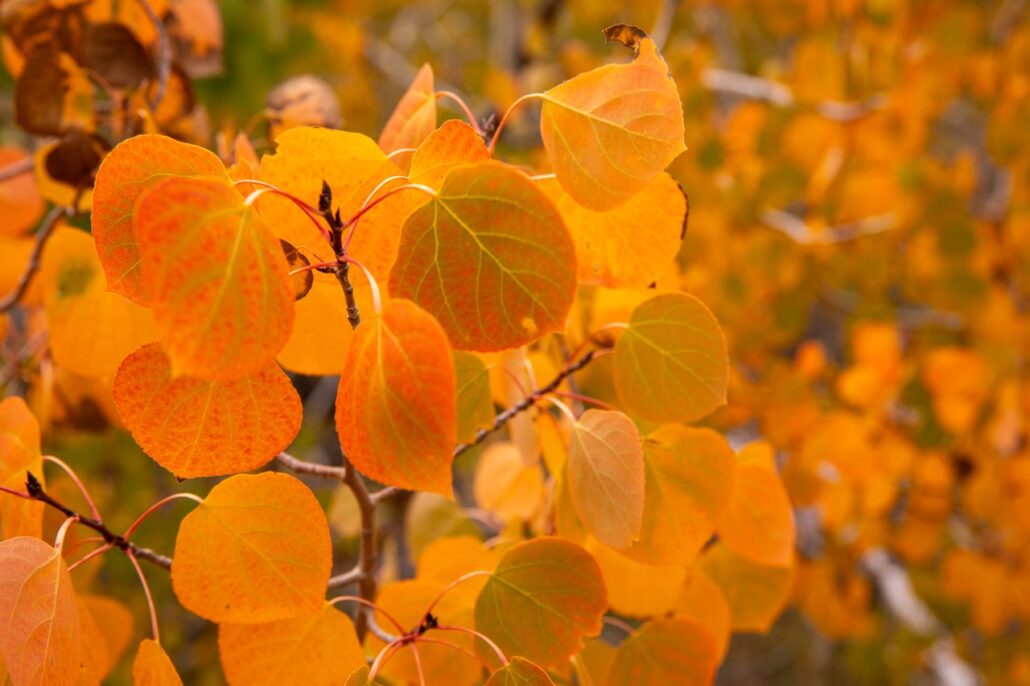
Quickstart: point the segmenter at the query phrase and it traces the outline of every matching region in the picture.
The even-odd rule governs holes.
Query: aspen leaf
[[[451,495],[451,463],[456,436],[455,377],[450,347],[445,333],[433,317],[409,301],[391,300],[384,307],[381,315],[359,326],[347,354],[336,403],[336,425],[342,448],[359,471],[381,483],[412,489]]]
[[[657,565],[682,564],[691,562],[715,531],[717,523],[731,496],[735,467],[735,460],[732,450],[721,435],[708,428],[697,429],[676,425],[666,425],[648,435],[643,442],[645,469],[644,509],[639,541],[623,553],[642,562]]]
[[[368,665],[363,665],[352,672],[343,686],[383,686],[384,682],[377,678],[374,680],[370,679],[370,669]]]
[[[608,591],[608,603],[612,610],[620,614],[635,617],[647,617],[665,614],[674,608],[687,574],[686,568],[681,565],[658,566],[645,564],[629,558],[601,543],[588,539],[587,548],[594,556],[599,566]]]
[[[614,656],[616,648],[601,638],[593,638],[585,640],[583,648],[572,660],[576,677],[580,686],[605,686]]]
[[[574,199],[555,181],[544,182],[542,186],[555,202],[575,243],[578,263],[577,276],[579,283],[615,288],[647,288],[675,261],[686,226],[688,206],[686,196],[675,180],[668,173],[661,173],[629,200],[615,208],[599,211],[583,206]]]
[[[472,127],[460,120],[453,119],[447,121],[432,133],[421,143],[412,157],[408,175],[412,182],[424,184],[436,189],[440,189],[447,174],[453,168],[463,164],[487,161],[491,157],[482,138]]]
[[[508,664],[494,671],[486,682],[485,686],[553,686],[554,683],[545,671],[530,661],[518,656],[513,656]]]
[[[364,664],[365,657],[349,617],[326,602],[321,612],[259,624],[220,624],[219,629],[219,652],[226,679],[231,686],[332,686],[339,683],[339,678]]]
[[[299,431],[302,417],[302,403],[288,377],[273,363],[257,372],[232,381],[211,381],[182,376],[172,378],[169,358],[157,343],[140,348],[124,360],[114,380],[113,393],[119,415],[136,440],[148,455],[179,478],[222,475],[248,471],[264,465],[290,444]]]
[[[621,401],[631,414],[653,421],[691,421],[702,417],[726,402],[728,363],[726,342],[718,323],[705,305],[695,297],[684,293],[667,293],[647,300],[634,310],[627,328],[616,343],[614,358],[616,390]]]
[[[489,351],[520,346],[550,332],[563,329],[574,294],[574,246],[553,203],[521,171],[492,161],[456,167],[449,172],[437,197],[414,211],[404,224],[397,259],[390,274],[390,290],[394,295],[411,299],[436,316],[457,349]]]
[[[81,597],[76,596],[76,600],[79,622],[79,634],[80,672],[78,683],[83,685],[88,684],[101,684],[114,665],[106,640],[97,622],[83,602]]]
[[[106,645],[110,663],[112,667],[118,664],[122,656],[132,640],[134,630],[132,613],[123,603],[113,598],[96,595],[82,595],[80,608],[85,608],[93,618],[99,628]]]
[[[566,475],[574,507],[590,533],[604,543],[614,548],[626,548],[639,537],[644,506],[645,482],[644,463],[639,434],[633,422],[620,411],[586,410],[574,427],[566,467]]]
[[[579,545],[561,539],[545,537],[518,544],[506,552],[480,594],[475,607],[476,628],[494,640],[506,655],[521,655],[543,666],[560,665],[579,650],[583,638],[598,634],[602,627],[602,617],[607,607],[605,588],[598,565],[591,555]]]
[[[183,686],[181,679],[167,654],[159,643],[151,639],[143,639],[137,651],[132,670],[134,686]]]
[[[624,641],[616,652],[607,682],[608,686],[666,686],[670,684],[709,684],[713,682],[718,661],[716,641],[709,631],[697,621],[686,619],[670,619],[649,622]]]
[[[789,598],[793,575],[792,567],[775,567],[757,564],[739,556],[722,543],[718,543],[706,551],[700,562],[701,571],[719,587],[729,606],[732,619],[732,628],[737,631],[767,632],[784,608]]]
[[[319,612],[330,572],[332,554],[328,526],[320,505],[310,490],[294,477],[278,473],[265,472],[257,475],[237,475],[218,483],[200,505],[182,520],[176,539],[172,581],[176,596],[187,609],[209,620],[222,623],[257,623],[289,618]]]
[[[42,481],[43,475],[39,424],[21,397],[11,396],[0,401],[0,485],[24,493],[27,473],[31,472]],[[40,537],[42,533],[43,510],[45,505],[41,502],[5,495],[0,500],[0,539],[8,539],[18,536]]]
[[[208,150],[156,134],[143,134],[123,141],[105,157],[98,171],[94,190],[91,223],[99,257],[107,278],[107,288],[140,304],[148,304],[149,296],[140,282],[142,257],[133,223],[137,202],[146,191],[171,176],[208,178],[229,183],[229,178],[219,158]]]
[[[26,169],[25,172],[0,181],[0,216],[4,216],[4,222],[0,226],[0,236],[9,237],[19,237],[31,228],[43,213],[43,204],[30,169]],[[0,169],[21,163],[28,158],[28,154],[17,147],[4,146],[0,148]]]
[[[452,355],[455,369],[457,390],[457,441],[464,443],[474,441],[478,429],[489,427],[494,419],[494,410],[491,394],[489,373],[483,361],[476,354],[459,351],[453,351]]]
[[[487,549],[481,540],[473,536],[464,535],[437,539],[425,547],[417,562],[418,579],[448,584],[465,574],[475,571],[493,571],[500,557],[497,548]],[[480,591],[488,578],[484,576],[467,579],[448,593],[468,602],[468,607],[473,607]]]
[[[477,466],[473,486],[476,502],[485,509],[496,514],[503,522],[515,519],[528,520],[539,506],[544,495],[544,484],[539,466],[527,466],[524,462],[518,448],[509,441],[490,444],[484,451]]]
[[[391,583],[383,586],[376,600],[377,606],[394,617],[403,627],[417,627],[423,619],[425,610],[446,586],[446,583],[417,579]],[[451,686],[471,686],[481,683],[481,665],[469,655],[446,646],[419,643],[418,648],[424,674],[433,674],[434,681]],[[441,624],[471,628],[473,624],[472,608],[462,595],[445,594],[432,612]],[[418,671],[410,647],[395,654],[379,673],[386,679],[400,683],[418,683]],[[449,631],[430,634],[435,638],[442,638],[470,652],[474,647],[475,637],[466,633]],[[371,635],[366,642],[366,648],[375,655],[385,644]],[[395,629],[380,612],[376,616],[379,626]]]
[[[788,566],[793,558],[795,539],[795,527],[792,507],[785,487],[778,474],[759,464],[739,464],[734,478],[732,494],[719,522],[718,529],[720,539],[734,552],[756,563],[772,566]]]
[[[722,660],[728,647],[732,631],[732,621],[730,608],[720,588],[706,576],[702,570],[694,568],[682,589],[673,613],[676,618],[689,618],[703,624],[712,634],[716,640],[718,660]]]
[[[436,127],[437,114],[434,87],[434,73],[429,63],[422,65],[406,92],[398,102],[393,112],[384,127],[379,139],[379,146],[387,153],[403,148],[417,148]]]
[[[80,646],[80,621],[76,598],[65,562],[59,551],[41,540],[24,535],[0,542],[0,625],[5,629],[0,635],[0,654],[12,683],[60,686],[76,682],[82,668]]]
[[[635,48],[636,58],[629,64],[610,64],[576,76],[544,93],[540,128],[544,146],[558,179],[569,194],[582,205],[598,210],[610,209],[626,201],[640,191],[685,149],[683,112],[675,82],[670,77],[667,66],[651,39],[643,38]]]
[[[42,262],[40,277],[51,351],[56,363],[79,376],[110,379],[124,358],[141,345],[156,340],[157,335],[152,314],[145,308],[106,288],[105,277],[98,259],[94,242],[88,234],[76,229],[59,227],[47,243]]]
[[[454,500],[434,493],[416,492],[411,499],[405,518],[405,527],[408,532],[412,553],[416,557],[422,554],[433,541],[447,536],[478,535],[480,530]]]
[[[283,250],[269,227],[231,186],[216,180],[171,177],[150,189],[138,202],[135,225],[143,262],[143,281],[149,294],[161,342],[171,360],[173,376],[182,374],[218,380],[239,378],[266,368],[285,344],[293,323],[294,299]]]

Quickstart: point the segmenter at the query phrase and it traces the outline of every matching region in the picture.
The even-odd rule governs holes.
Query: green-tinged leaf
[[[456,375],[457,397],[457,441],[464,443],[474,441],[478,429],[489,427],[494,419],[494,408],[491,394],[489,374],[485,364],[476,354],[459,351],[453,351],[453,359]]]
[[[728,357],[725,339],[716,319],[699,299],[684,293],[667,293],[648,300],[634,309],[627,327],[615,346],[615,385],[620,399],[629,412],[645,419],[661,422],[691,421],[702,417],[726,402],[728,371]]]
[[[583,637],[598,635],[602,626],[602,617],[607,607],[605,589],[598,566],[590,554],[579,545],[558,538],[538,538],[515,546],[506,552],[477,599],[475,611],[476,628],[494,640],[506,655],[520,655],[542,666],[558,666],[579,650]]]
[[[553,686],[554,683],[545,671],[525,658],[515,656],[510,659],[509,663],[491,674],[484,686]]]
[[[552,201],[522,172],[498,162],[488,161],[456,167],[448,173],[438,196],[412,213],[403,227],[396,263],[391,270],[390,289],[394,295],[411,299],[436,316],[457,349],[488,351],[517,347],[563,327],[574,296],[575,280],[575,251],[570,237]]]

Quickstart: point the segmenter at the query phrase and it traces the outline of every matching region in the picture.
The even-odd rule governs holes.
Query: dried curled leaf
[[[120,417],[144,451],[165,468],[180,478],[223,475],[248,471],[264,465],[292,442],[301,427],[302,402],[289,379],[274,362],[258,372],[230,381],[211,381],[182,376],[172,378],[169,358],[157,343],[140,348],[126,358],[119,368],[113,383],[113,395]]]
[[[276,138],[282,132],[295,127],[314,127],[339,128],[342,124],[342,118],[336,94],[324,80],[312,75],[301,75],[289,79],[274,88],[268,95],[266,107],[272,138]]]
[[[413,300],[439,319],[456,349],[490,351],[520,346],[550,332],[563,329],[575,290],[575,250],[564,224],[550,199],[520,171],[498,162],[489,161],[452,168],[437,196],[411,214],[404,226],[396,261],[390,273],[390,292]]]
[[[255,475],[235,475],[216,485],[200,505],[182,520],[176,539],[172,583],[175,594],[184,607],[209,620],[221,623],[260,623],[316,613],[321,609],[332,561],[332,548],[325,516],[313,493],[297,479],[286,474],[267,472]]]
[[[450,495],[452,487],[450,466],[456,438],[455,379],[450,347],[445,333],[433,317],[409,301],[391,300],[385,306],[381,314],[359,326],[347,354],[336,403],[336,425],[342,448],[360,472],[384,484]]]
[[[678,155],[685,150],[683,112],[675,82],[669,75],[667,66],[651,39],[644,37],[638,41],[636,58],[630,64],[610,64],[577,76],[545,92],[541,116],[541,137],[561,186],[580,204],[596,210],[610,209],[623,203],[639,192]]]

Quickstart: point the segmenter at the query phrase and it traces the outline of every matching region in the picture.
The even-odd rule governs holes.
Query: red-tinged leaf
[[[403,227],[397,260],[390,273],[391,293],[414,300],[438,319],[456,348],[466,350],[498,350],[520,346],[550,332],[562,330],[574,296],[575,280],[575,254],[573,244],[554,205],[531,180],[513,167],[492,161],[456,167],[449,172],[437,197],[413,212]]]
[[[706,551],[700,562],[700,568],[707,577],[717,585],[728,603],[732,619],[732,628],[736,631],[767,632],[786,605],[789,599],[793,580],[793,567],[775,567],[757,564],[739,556],[722,543],[718,543]]]
[[[434,91],[434,77],[432,69],[428,63],[422,65],[408,89],[398,103],[383,129],[379,139],[379,146],[388,153],[401,148],[417,148],[436,127],[436,99]]]
[[[365,664],[365,657],[349,617],[327,602],[320,612],[293,618],[258,624],[220,624],[219,629],[219,652],[226,679],[230,686],[333,686],[339,682],[340,677]]]
[[[451,460],[456,439],[455,376],[450,348],[446,335],[434,318],[409,301],[393,300],[386,303],[381,316],[372,318],[358,327],[354,340],[348,350],[336,401],[336,424],[342,448],[360,472],[382,483],[410,489],[451,495]]]
[[[232,187],[219,181],[195,178],[170,178],[151,188],[138,202],[135,223],[143,260],[143,281],[149,295],[161,341],[172,362],[172,373],[219,380],[239,378],[266,368],[285,344],[291,330],[294,313],[294,297],[281,244],[269,227]]]
[[[457,441],[462,442],[471,442],[479,429],[489,427],[494,419],[494,410],[490,386],[489,372],[481,358],[474,354],[455,350],[452,355],[456,374],[457,396]]]
[[[172,577],[173,589],[182,605],[200,616],[219,623],[258,623],[316,613],[321,608],[332,562],[332,552],[328,526],[321,507],[311,491],[297,479],[286,474],[266,472],[256,475],[237,475],[218,483],[196,509],[183,519],[176,540]]]
[[[509,663],[491,674],[485,686],[553,686],[554,683],[545,671],[525,658],[517,656],[511,658]]]
[[[687,198],[677,183],[668,173],[662,173],[649,182],[640,192],[618,207],[602,211],[593,210],[582,205],[565,192],[557,181],[543,181],[541,186],[555,202],[575,242],[578,264],[578,281],[582,284],[599,285],[610,288],[645,288],[656,281],[674,262],[681,245],[687,216]]]
[[[170,360],[158,344],[150,344],[141,348],[125,359],[114,378],[113,395],[120,417],[145,452],[179,478],[232,474],[252,470],[265,464],[290,444],[299,431],[302,417],[301,400],[289,379],[274,362],[257,372],[232,381],[211,381],[182,376],[172,378]]]
[[[566,467],[566,476],[573,504],[579,517],[593,536],[615,549],[627,548],[639,537],[644,507],[645,481],[644,461],[639,434],[633,422],[623,413],[615,411],[587,410],[574,427]]]
[[[627,328],[616,343],[614,356],[616,389],[623,404],[631,414],[656,422],[690,421],[703,417],[727,401],[728,357],[725,339],[716,319],[699,299],[684,293],[668,293],[649,299],[634,309]]]
[[[678,155],[685,150],[683,113],[677,88],[653,41],[646,37],[637,44],[637,57],[630,64],[610,64],[579,75],[545,92],[541,115],[541,136],[554,170],[566,191],[582,205],[599,210],[609,209],[623,203],[640,191]]]
[[[43,477],[39,425],[22,398],[14,396],[0,400],[0,485],[19,492],[25,492],[26,472],[32,472],[42,483]],[[31,536],[37,538],[41,536],[44,504],[37,501],[0,494],[0,539],[8,539],[18,536]]]
[[[0,634],[0,655],[13,684],[31,684],[41,686],[63,686],[76,682],[83,667],[80,646],[80,619],[76,600],[69,573],[60,552],[40,539],[21,536],[0,542],[0,624],[4,629]]]
[[[93,196],[91,224],[99,257],[107,278],[108,289],[141,304],[148,304],[149,296],[140,281],[142,257],[133,221],[138,200],[149,189],[171,176],[208,178],[229,184],[229,178],[219,158],[208,150],[160,135],[146,134],[128,139],[116,146],[104,159],[98,171]]]
[[[506,655],[521,655],[544,667],[560,665],[579,650],[584,637],[597,635],[602,627],[602,617],[607,608],[606,592],[597,563],[589,553],[578,545],[561,539],[544,537],[518,544],[506,552],[477,599],[475,611],[476,629],[494,640]]]
[[[276,139],[276,153],[262,157],[259,177],[316,207],[324,179],[332,191],[333,205],[345,219],[357,213],[374,189],[386,178],[402,174],[372,139],[360,134],[334,130],[298,127],[280,134]],[[355,335],[347,320],[345,297],[334,275],[314,272],[311,291],[297,303],[293,330],[278,360],[290,370],[313,375],[340,374],[346,349]],[[404,191],[379,204],[360,219],[349,247],[349,253],[371,271],[380,284],[384,286],[396,256],[401,226],[412,209],[425,198],[416,191]],[[275,231],[277,236],[295,246],[313,263],[335,260],[332,248],[308,217],[288,199],[275,195],[265,195],[256,202],[261,216]],[[352,268],[351,277],[361,314],[367,320],[373,312],[369,288],[363,275]],[[388,184],[379,194],[393,187]]]
[[[447,121],[429,135],[416,151],[412,157],[408,175],[413,182],[427,185],[437,189],[441,187],[448,172],[454,167],[463,164],[487,161],[490,155],[482,138],[471,126],[457,119]]]
[[[67,370],[84,377],[110,379],[123,359],[136,348],[157,338],[153,316],[149,310],[107,289],[103,271],[98,260],[94,241],[87,232],[60,226],[47,243],[43,256],[40,275],[51,352],[56,363]]]
[[[719,538],[734,552],[756,563],[772,566],[788,566],[793,558],[796,534],[792,507],[785,486],[777,473],[760,464],[740,464],[736,470],[732,495],[726,508],[723,512],[718,526]]]
[[[608,677],[607,686],[667,686],[673,684],[707,685],[713,683],[718,660],[716,641],[709,631],[697,621],[686,619],[650,621],[624,641],[618,648]]]
[[[140,644],[133,665],[132,673],[134,686],[183,686],[182,681],[170,659],[160,644],[151,639],[144,639]]]
[[[640,538],[625,554],[642,562],[655,565],[689,564],[715,532],[718,519],[730,500],[736,463],[732,449],[721,435],[710,429],[697,429],[676,425],[666,425],[648,435],[643,442],[645,469],[645,503]]]

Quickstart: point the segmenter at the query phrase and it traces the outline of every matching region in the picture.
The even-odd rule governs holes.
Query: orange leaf
[[[555,202],[575,242],[578,264],[578,279],[580,283],[616,288],[645,288],[656,281],[663,271],[673,264],[681,244],[687,216],[687,202],[685,194],[674,179],[666,173],[662,173],[649,182],[640,192],[618,207],[602,211],[593,210],[578,203],[555,181],[543,182],[542,187]]]
[[[319,613],[258,624],[220,624],[219,629],[219,652],[226,679],[231,686],[331,686],[338,683],[341,675],[348,674],[365,663],[365,655],[358,641],[351,619],[327,602]]]
[[[336,402],[336,426],[343,451],[360,472],[384,484],[450,495],[452,452],[456,441],[455,378],[450,347],[443,329],[431,316],[409,301],[393,300],[386,303],[381,315],[360,325],[347,354]]]
[[[636,561],[607,546],[588,538],[587,547],[598,563],[608,591],[608,602],[612,610],[623,615],[638,617],[647,617],[665,614],[674,608],[687,573],[686,568],[682,565],[654,566]]]
[[[42,483],[43,477],[39,424],[21,397],[11,396],[0,401],[0,485],[21,492],[25,492],[26,472],[31,471]],[[17,536],[41,537],[44,503],[3,494],[0,498],[0,539],[8,539]]]
[[[0,236],[15,237],[23,235],[31,228],[43,213],[43,205],[30,167],[22,173],[0,181],[0,216],[5,217],[0,227]],[[4,168],[24,162],[29,156],[22,150],[15,147],[5,146],[0,149],[0,168]]]
[[[120,366],[113,385],[114,400],[121,419],[147,454],[179,478],[222,475],[248,471],[264,465],[290,444],[299,431],[302,417],[302,403],[288,377],[273,363],[257,372],[233,381],[209,381],[182,376],[172,378],[170,360],[158,344],[150,344],[134,352]]]
[[[475,607],[476,628],[494,640],[506,655],[521,655],[543,666],[558,666],[579,650],[584,637],[598,634],[602,627],[602,617],[607,608],[606,591],[597,563],[585,549],[571,542],[556,538],[544,537],[518,544],[507,551],[480,594]]]
[[[573,504],[579,516],[591,534],[604,543],[614,548],[627,548],[639,537],[644,506],[645,482],[644,462],[639,433],[631,420],[621,412],[590,409],[586,411],[575,425],[566,466],[568,483]]]
[[[553,686],[554,683],[545,671],[525,658],[517,656],[511,658],[509,663],[491,674],[485,686]]]
[[[107,648],[107,654],[112,667],[117,665],[133,637],[133,616],[130,610],[121,602],[110,597],[95,595],[80,596],[81,603],[80,608],[84,606],[96,622]]]
[[[569,194],[582,205],[598,210],[610,209],[626,201],[639,192],[678,155],[685,150],[683,112],[675,82],[669,75],[668,67],[651,39],[645,37],[639,44],[637,57],[630,64],[610,64],[579,75],[545,92],[541,115],[541,137],[558,179]]]
[[[784,484],[777,473],[760,464],[746,463],[737,466],[732,495],[718,525],[719,538],[734,552],[756,563],[774,566],[788,566],[793,558],[795,539],[795,526],[791,504]]]
[[[408,89],[399,101],[384,127],[379,139],[379,146],[388,153],[401,148],[414,148],[419,146],[436,127],[436,99],[434,91],[434,76],[431,66],[427,63],[422,65]]]
[[[789,599],[793,575],[793,567],[775,567],[757,564],[737,555],[724,544],[718,543],[706,551],[700,562],[700,570],[719,587],[729,606],[732,619],[732,628],[737,631],[767,632],[781,612]]]
[[[736,463],[732,450],[721,435],[708,428],[697,429],[676,425],[666,425],[647,436],[643,443],[645,467],[645,503],[639,542],[623,553],[644,563],[660,565],[690,563],[715,531],[718,518],[730,499]]]
[[[496,514],[503,522],[513,519],[528,520],[538,508],[544,496],[544,481],[539,465],[526,466],[517,447],[509,442],[496,442],[486,447],[477,465],[473,487],[476,502],[485,509]]]
[[[284,619],[317,612],[321,607],[330,571],[332,554],[328,525],[320,505],[310,490],[296,478],[285,474],[268,472],[255,475],[235,475],[216,485],[202,503],[182,520],[176,540],[172,578],[173,588],[181,604],[196,614],[215,622],[254,623]]]
[[[143,260],[143,284],[152,299],[151,303],[162,344],[172,362],[172,375],[184,374],[219,380],[239,378],[266,368],[285,344],[293,323],[294,299],[283,249],[269,227],[232,187],[220,181],[195,178],[170,178],[153,187],[138,202],[135,225]]]
[[[670,684],[711,684],[714,680],[716,667],[718,662],[716,641],[709,631],[697,621],[686,619],[667,619],[647,623],[623,642],[616,652],[608,679],[607,686],[666,686]]]
[[[408,175],[412,182],[424,184],[437,189],[441,187],[448,172],[453,168],[462,164],[486,161],[490,159],[490,155],[481,136],[470,126],[461,120],[453,119],[445,122],[422,142],[412,157]]]
[[[523,345],[549,332],[563,330],[575,289],[573,244],[553,203],[522,172],[501,163],[490,161],[456,167],[446,177],[438,196],[412,213],[403,227],[397,260],[390,274],[390,291],[398,296],[410,298],[437,317],[456,348],[466,350],[499,350]]]
[[[214,179],[229,184],[229,178],[219,158],[204,148],[180,142],[166,136],[146,134],[127,139],[115,147],[104,159],[97,173],[93,199],[91,224],[100,260],[106,274],[108,289],[141,304],[147,304],[150,295],[140,282],[142,260],[139,243],[133,223],[137,202],[145,192],[170,176],[185,176]]]
[[[721,660],[725,654],[730,640],[732,620],[729,606],[720,588],[699,569],[695,569],[684,585],[674,611],[675,617],[693,619],[704,625],[716,639],[717,649],[717,659]]]
[[[140,643],[132,669],[134,686],[183,686],[181,679],[170,659],[159,643],[151,639],[145,639]]]
[[[647,300],[634,310],[626,330],[616,343],[614,356],[616,389],[623,404],[631,413],[652,421],[690,421],[703,417],[726,402],[728,363],[726,341],[716,319],[699,299],[684,293],[667,293]]]
[[[124,358],[141,345],[156,340],[157,336],[153,316],[150,311],[118,294],[108,291],[93,239],[85,231],[62,227],[56,230],[47,243],[43,256],[40,276],[51,352],[56,363],[79,376],[110,379]]]
[[[76,599],[68,570],[59,551],[41,540],[25,536],[21,536],[0,542],[0,625],[5,629],[0,635],[0,654],[12,683],[58,686],[76,682],[80,673],[80,621]]]

